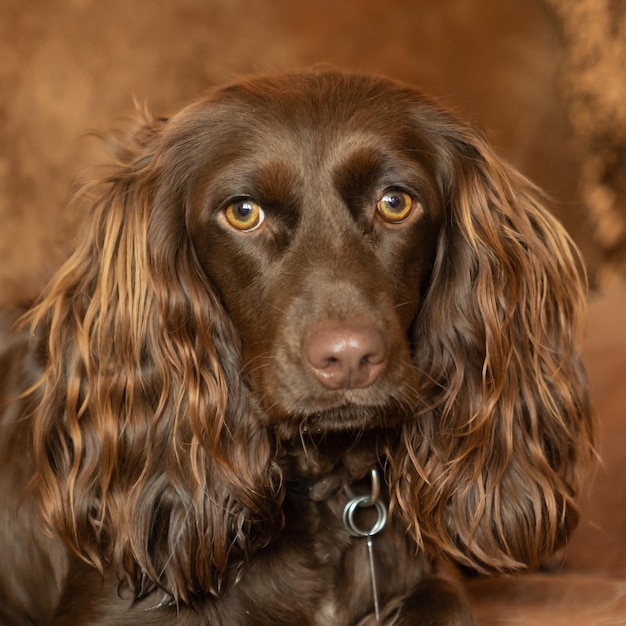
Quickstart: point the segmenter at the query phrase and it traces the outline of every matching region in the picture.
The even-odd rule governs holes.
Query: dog
[[[482,574],[536,567],[564,544],[580,516],[575,500],[593,453],[593,426],[578,343],[587,290],[579,254],[532,184],[495,154],[481,134],[408,85],[381,78],[318,69],[300,73],[254,77],[220,88],[167,119],[144,112],[130,134],[118,138],[111,167],[85,190],[86,225],[74,252],[12,334],[6,329],[2,346],[1,519],[0,622],[9,624],[356,625],[473,624],[472,611],[448,563]]]

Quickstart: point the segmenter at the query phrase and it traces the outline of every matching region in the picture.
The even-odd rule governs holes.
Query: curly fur
[[[441,556],[482,572],[507,571],[535,565],[565,542],[579,515],[574,499],[592,454],[591,418],[577,340],[586,296],[580,261],[570,238],[544,207],[539,190],[496,156],[481,136],[411,88],[384,80],[326,72],[255,78],[215,92],[166,120],[143,114],[135,130],[117,143],[115,164],[89,190],[90,215],[77,248],[25,319],[32,342],[31,384],[24,420],[7,417],[3,430],[27,438],[30,453],[1,462],[21,465],[46,529],[74,555],[54,569],[61,583],[48,602],[59,606],[56,623],[70,623],[64,604],[86,623],[109,623],[95,608],[139,624],[131,609],[159,589],[176,605],[180,623],[196,623],[187,606],[219,623],[355,623],[366,614],[323,609],[329,593],[314,574],[324,560],[315,553],[335,554],[343,529],[322,540],[312,520],[303,531],[311,542],[283,539],[295,515],[285,484],[297,476],[332,482],[343,457],[341,484],[359,482],[373,462],[383,466],[399,554]],[[303,165],[302,136],[322,148],[334,182],[352,190],[341,196],[356,204],[360,186],[375,168],[358,143],[381,150],[397,139],[396,157],[426,180],[423,203],[438,208],[422,227],[408,226],[402,235],[378,231],[355,237],[353,226],[301,227],[284,212],[285,229],[272,231],[271,247],[254,234],[243,243],[208,233],[207,198],[238,180],[233,163],[255,164],[279,144],[281,157],[258,169],[255,181],[271,206],[277,189],[301,211],[313,211],[297,199],[309,190],[293,171],[332,179],[314,160]],[[345,412],[324,389],[321,393],[291,361],[306,322],[332,317],[345,318],[354,308],[363,319],[383,314],[396,367]],[[424,564],[388,594],[396,624],[409,623],[420,580],[428,580],[430,567]],[[118,580],[137,600],[119,613]],[[302,314],[300,290],[318,291],[316,303]],[[261,588],[284,597],[273,609],[263,608]],[[338,295],[332,281],[359,287],[355,296]],[[22,624],[42,599],[22,602]],[[371,264],[373,245],[395,237]],[[327,515],[308,500],[304,518]],[[325,254],[341,259],[340,270],[327,270]],[[241,273],[250,276],[250,292],[235,287]],[[464,607],[446,623],[470,623]],[[98,570],[106,584],[79,583]],[[275,293],[267,316],[259,293]],[[328,510],[340,509],[336,491],[329,490]],[[354,162],[339,168],[343,154],[352,151]],[[363,571],[350,584],[368,588]],[[7,598],[19,596],[2,576]],[[340,251],[334,228],[346,233]],[[301,579],[291,601],[285,592]],[[374,291],[385,301],[375,306]],[[343,251],[353,241],[356,253]]]

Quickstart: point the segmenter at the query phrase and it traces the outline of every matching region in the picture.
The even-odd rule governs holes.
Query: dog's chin
[[[394,401],[379,405],[362,405],[349,403],[319,410],[297,410],[278,416],[272,420],[277,434],[280,439],[291,439],[304,434],[319,435],[326,433],[357,432],[362,432],[373,429],[387,429],[396,427],[403,421],[407,419],[411,411],[408,407],[403,407]]]

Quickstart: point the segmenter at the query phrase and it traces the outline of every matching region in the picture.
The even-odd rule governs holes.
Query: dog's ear
[[[146,116],[117,152],[118,160],[104,180],[92,188],[91,212],[78,248],[53,279],[41,301],[27,317],[44,353],[43,374],[36,391],[40,403],[32,418],[37,476],[35,482],[45,520],[77,554],[101,568],[112,562],[136,590],[146,577],[178,599],[193,602],[193,593],[217,593],[229,569],[243,561],[251,551],[266,543],[280,520],[276,494],[278,479],[267,432],[259,426],[240,381],[239,338],[195,257],[185,226],[185,180],[176,161],[175,148],[183,139],[181,127],[192,136],[194,119],[192,114],[173,130],[168,122]]]
[[[560,545],[577,522],[578,510],[573,500],[592,455],[592,429],[585,374],[579,356],[581,317],[585,309],[586,287],[580,258],[569,236],[544,207],[541,195],[529,181],[498,158],[480,135],[434,110],[426,111],[437,149],[446,214],[428,292],[415,327],[415,360],[424,382],[421,390],[424,406],[403,431],[401,449],[389,452],[391,479],[397,504],[419,543],[426,543],[466,565],[481,570],[507,570],[535,564]]]

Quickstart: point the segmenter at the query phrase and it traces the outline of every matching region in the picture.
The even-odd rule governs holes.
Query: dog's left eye
[[[242,199],[227,205],[225,212],[225,216],[229,224],[236,229],[243,232],[249,232],[255,230],[261,226],[265,219],[265,214],[262,208],[256,203],[248,199]]]
[[[399,223],[407,219],[414,209],[416,202],[409,194],[402,191],[391,190],[386,192],[377,203],[377,210],[380,216],[386,221],[392,223]]]

